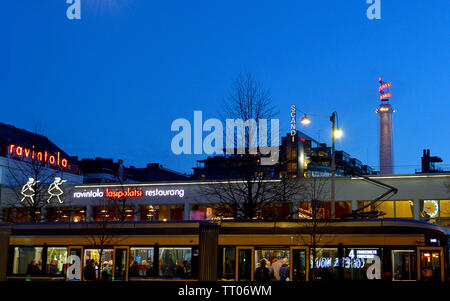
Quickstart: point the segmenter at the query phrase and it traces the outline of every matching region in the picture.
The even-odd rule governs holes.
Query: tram
[[[102,281],[251,281],[260,280],[256,270],[263,264],[271,270],[270,281],[324,281],[337,279],[346,280],[422,281],[426,280],[447,281],[449,276],[449,228],[419,221],[400,219],[374,219],[370,220],[350,220],[320,221],[300,220],[278,221],[255,221],[245,222],[235,221],[199,222],[195,221],[173,222],[48,223],[0,225],[0,248],[9,250],[0,257],[0,280]]]

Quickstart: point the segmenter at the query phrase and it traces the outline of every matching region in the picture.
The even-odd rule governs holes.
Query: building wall
[[[88,221],[93,212],[93,208],[102,204],[106,198],[106,188],[110,192],[116,190],[120,192],[124,189],[142,191],[142,197],[128,197],[127,204],[138,208],[142,205],[184,205],[184,220],[190,219],[190,209],[191,205],[213,204],[219,201],[213,197],[205,197],[201,190],[207,185],[221,185],[204,182],[180,182],[178,183],[160,183],[132,184],[128,186],[114,185],[64,185],[65,194],[60,198],[65,202],[60,206],[86,206]],[[450,188],[450,175],[427,174],[429,175],[406,175],[384,176],[373,176],[372,178],[394,187],[398,189],[398,193],[384,199],[390,201],[399,201],[413,202],[413,219],[421,220],[420,208],[423,204],[423,200],[450,200],[450,192],[447,184]],[[386,191],[384,188],[367,182],[360,178],[344,178],[336,177],[336,202],[350,202],[352,210],[361,206],[361,202],[373,200]],[[325,189],[321,200],[325,203],[331,199],[330,190],[331,180],[323,179]],[[1,187],[1,200],[10,200],[17,197],[9,188]],[[310,200],[302,198],[300,194],[293,201],[293,207],[297,208],[303,202],[309,202]],[[398,215],[405,210],[405,203],[397,203]],[[386,202],[379,205],[381,210],[389,210],[390,203]],[[318,180],[309,178],[297,180],[305,183]],[[133,220],[140,220],[138,211]]]

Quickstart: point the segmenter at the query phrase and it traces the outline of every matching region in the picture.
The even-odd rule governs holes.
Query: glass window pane
[[[179,221],[184,220],[184,205],[178,204],[180,205],[170,205],[170,220],[175,221]]]
[[[42,265],[42,253],[43,247],[14,247],[13,274],[24,274],[32,276],[36,276],[41,275]]]
[[[115,252],[115,261],[114,265],[115,267],[114,280],[126,280],[126,271],[127,253],[127,249],[116,249]]]
[[[96,279],[100,279],[111,280],[112,272],[112,267],[113,249],[107,249],[103,250],[101,258],[100,259],[100,254],[99,250],[95,249],[85,249],[84,258],[85,261],[84,266],[84,280],[88,280],[88,281]]]
[[[385,213],[386,214],[380,217],[384,218],[393,218],[395,217],[394,212],[394,201],[382,201],[378,202],[377,201],[377,205],[376,210],[381,211]]]
[[[330,280],[337,279],[338,270],[333,268],[334,267],[334,263],[338,257],[338,252],[337,248],[316,248],[316,257],[313,261],[313,249],[310,249],[310,267],[316,271],[311,271],[312,275],[310,276],[315,278],[315,280]]]
[[[335,205],[335,212],[336,218],[340,218],[351,213],[351,202],[336,202]]]
[[[68,252],[67,248],[61,247],[48,247],[47,252],[47,274],[50,275],[62,275],[66,273],[67,265],[66,267],[67,259],[67,252]]]
[[[422,200],[421,203],[421,213],[423,220],[428,221],[431,219],[438,218],[439,216],[439,202],[436,200]]]
[[[395,213],[397,218],[413,218],[414,216],[414,205],[413,201],[395,201]]]
[[[154,248],[130,248],[130,260],[129,277],[133,278],[141,278],[150,277],[154,276],[153,268],[154,252]]]
[[[235,278],[235,257],[236,251],[234,247],[224,247],[223,250],[223,260],[222,273],[221,278],[228,280],[234,280]]]
[[[432,280],[437,281],[441,280],[441,269],[440,252],[438,251],[421,251],[421,274],[422,280]]]
[[[150,221],[154,219],[155,211],[156,211],[154,206],[152,205],[142,205],[144,206],[140,206],[140,220],[143,221]]]
[[[284,275],[282,272],[281,267],[285,264],[289,265],[290,253],[289,249],[266,249],[262,250],[255,250],[255,272],[260,266],[262,260],[265,260],[265,267],[269,269],[270,280],[277,280],[277,281],[281,280],[286,281],[286,275],[289,279],[289,275],[285,273]],[[257,279],[257,275],[255,273],[255,280],[265,280],[263,279]],[[283,275],[285,277],[282,279]]]
[[[205,209],[204,205],[203,205],[193,204],[195,205],[190,205],[190,220],[204,220],[205,218]]]
[[[157,221],[167,221],[169,218],[169,209],[168,205],[158,205],[156,206],[155,207],[155,211],[154,220]]]
[[[417,280],[417,273],[416,269],[417,265],[416,260],[416,252],[412,251],[394,250],[393,253],[393,280]]]
[[[84,207],[75,207],[73,213],[74,211],[73,218],[73,222],[85,222],[86,220],[86,208]]]
[[[292,253],[293,267],[293,281],[306,281],[306,254],[306,250],[300,249],[294,249]]]
[[[160,248],[159,253],[159,276],[171,277],[182,278],[190,278],[191,274],[191,266],[192,248]]]
[[[440,213],[440,217],[450,217],[450,200],[441,200],[439,201]]]

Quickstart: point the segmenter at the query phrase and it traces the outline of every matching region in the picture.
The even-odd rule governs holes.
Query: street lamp
[[[343,134],[341,130],[339,129],[337,112],[335,110],[330,117],[330,121],[332,122],[332,152],[331,173],[332,173],[331,180],[331,213],[333,220],[336,216],[335,215],[335,174],[336,170],[335,157],[335,139],[337,138],[341,138]]]
[[[335,110],[329,118],[332,123],[332,147],[331,178],[331,202],[332,204],[331,215],[334,220],[335,216],[335,175],[336,171],[335,154],[335,138],[339,139],[343,136],[343,132],[339,129],[338,120],[338,116]],[[305,116],[301,119],[301,123],[305,125],[310,125],[311,121],[306,113],[302,112]]]

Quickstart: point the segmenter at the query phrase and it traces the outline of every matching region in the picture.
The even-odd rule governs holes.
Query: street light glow
[[[301,123],[305,125],[307,125],[311,123],[311,120],[307,117],[306,113],[302,119],[301,118]]]
[[[336,129],[334,134],[336,139],[337,137],[338,139],[342,137],[343,135],[343,131],[339,129]]]

